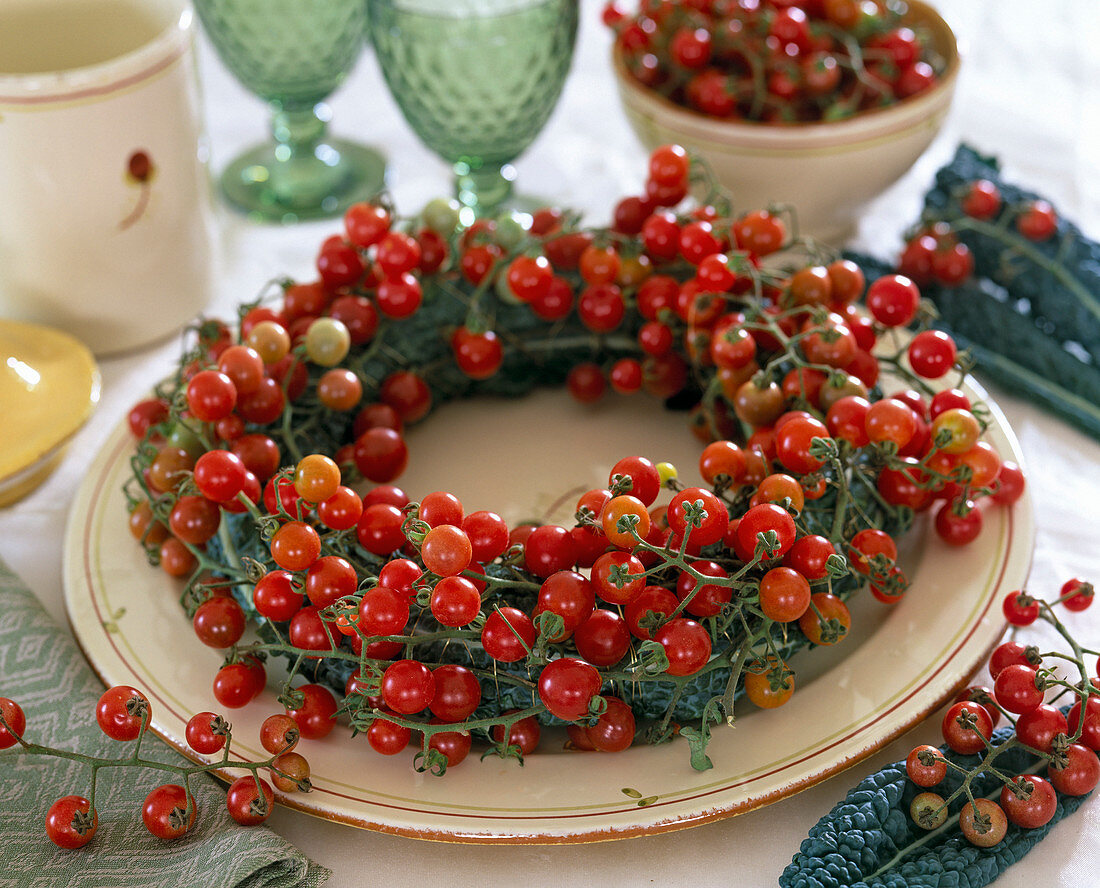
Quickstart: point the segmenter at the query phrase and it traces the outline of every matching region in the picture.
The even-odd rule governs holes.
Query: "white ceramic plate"
[[[919,722],[960,689],[1004,632],[999,601],[1023,583],[1030,563],[1034,519],[1027,495],[1012,509],[988,508],[982,535],[970,546],[955,550],[940,543],[922,520],[906,538],[901,559],[913,585],[899,605],[881,606],[867,594],[856,597],[853,634],[834,649],[801,654],[793,660],[799,688],[788,705],[769,712],[746,707],[733,728],[717,728],[709,748],[713,769],[693,771],[686,742],[634,747],[618,755],[568,751],[552,732],[525,764],[474,754],[440,779],[413,771],[411,754],[382,758],[342,725],[323,741],[303,742],[302,751],[311,761],[314,792],[280,797],[281,802],[327,819],[408,836],[458,842],[543,843],[596,841],[671,830],[737,814],[781,799],[847,768]],[[563,392],[544,392],[513,403],[476,402],[445,406],[409,438],[412,467],[402,482],[414,497],[445,487],[460,495],[468,511],[493,507],[511,521],[550,513],[557,499],[570,511],[579,489],[605,483],[610,464],[631,452],[680,462],[682,479],[691,484],[699,448],[675,416],[662,415],[650,402],[620,398],[594,409],[573,404]],[[123,422],[96,458],[74,503],[67,530],[65,574],[67,607],[76,636],[96,671],[109,684],[127,683],[143,689],[152,701],[154,730],[187,755],[183,727],[194,712],[219,709],[210,686],[222,656],[198,642],[177,602],[179,585],[148,565],[126,526],[123,487],[132,445]],[[234,746],[244,756],[264,757],[257,741],[261,720],[280,708],[270,687],[255,704],[228,714],[234,724]],[[1018,444],[997,408],[988,438],[1004,457],[1020,460]]]

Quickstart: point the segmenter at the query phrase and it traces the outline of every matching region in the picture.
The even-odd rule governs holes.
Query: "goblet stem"
[[[456,196],[462,205],[471,209],[476,216],[488,215],[501,206],[512,196],[515,177],[515,168],[509,163],[500,164],[488,163],[475,166],[467,161],[458,161],[454,166]]]
[[[327,130],[328,122],[332,117],[327,104],[320,103],[308,108],[281,108],[277,103],[273,105],[272,132],[276,141],[289,149],[289,158],[298,158],[307,155],[312,156],[315,148],[322,140]]]
[[[288,207],[314,206],[339,189],[347,171],[338,167],[339,153],[324,142],[330,115],[328,108],[323,102],[309,108],[288,109],[273,105],[272,133],[276,143],[274,150],[274,161],[269,171],[269,184],[278,201]]]

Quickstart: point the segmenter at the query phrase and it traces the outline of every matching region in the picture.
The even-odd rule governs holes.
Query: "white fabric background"
[[[1100,6],[1089,0],[942,0],[938,5],[956,28],[966,52],[956,101],[947,129],[907,177],[869,209],[861,224],[858,246],[884,256],[894,255],[935,169],[948,159],[960,138],[1002,158],[1008,176],[1041,192],[1096,239],[1100,234]],[[904,755],[917,742],[938,742],[936,727],[929,722],[853,769],[817,787],[760,811],[677,833],[591,846],[489,848],[425,843],[351,829],[280,808],[271,825],[335,872],[331,885],[425,886],[435,881],[461,885],[513,880],[528,886],[597,882],[602,885],[772,886],[809,828],[862,776]],[[586,211],[594,222],[605,222],[615,199],[642,187],[645,158],[621,114],[607,59],[609,37],[599,23],[600,0],[582,0],[583,20],[574,66],[560,104],[542,135],[517,165],[523,188]],[[1037,510],[1038,530],[1030,589],[1050,596],[1069,575],[1100,580],[1100,445],[1006,392],[992,390],[1022,442]],[[134,400],[176,360],[177,343],[171,342],[102,364],[104,387],[100,409],[74,443],[59,470],[31,498],[0,512],[0,552],[60,620],[64,619],[59,558],[67,509],[91,457]],[[334,132],[379,145],[389,156],[396,205],[409,211],[448,189],[448,169],[417,143],[387,92],[375,59],[369,51],[333,100]],[[318,243],[337,228],[332,222],[286,228],[256,227],[222,209],[218,212],[218,275],[211,313],[228,317],[233,304],[251,297],[274,275],[308,275]],[[1100,801],[1093,799],[996,883],[999,887],[1092,885],[1100,868]],[[237,151],[260,138],[267,124],[264,108],[233,81],[203,41],[200,62],[213,167],[219,170]],[[1074,621],[1093,645],[1100,636],[1099,605]]]

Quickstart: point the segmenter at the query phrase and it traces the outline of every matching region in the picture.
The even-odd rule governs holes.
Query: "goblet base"
[[[256,146],[234,159],[223,172],[220,179],[221,190],[229,203],[255,221],[291,224],[299,221],[339,216],[353,203],[373,198],[385,187],[386,169],[385,157],[373,148],[343,139],[326,139],[305,156],[282,158],[279,153],[287,150],[285,145],[273,143]]]

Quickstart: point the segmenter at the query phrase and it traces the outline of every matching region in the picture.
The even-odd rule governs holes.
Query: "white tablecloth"
[[[887,257],[900,248],[899,233],[918,212],[920,195],[961,138],[1002,158],[1008,176],[1045,194],[1095,238],[1100,234],[1100,5],[1090,0],[944,0],[939,4],[961,37],[965,58],[955,106],[946,130],[909,175],[868,210],[857,245]],[[810,827],[859,779],[922,742],[940,742],[931,721],[846,773],[764,810],[690,830],[609,844],[555,847],[486,847],[432,844],[347,828],[280,808],[270,825],[334,871],[333,888],[365,884],[419,887],[443,880],[458,885],[514,880],[529,886],[598,882],[602,885],[772,885]],[[517,166],[524,189],[589,212],[593,221],[605,221],[616,198],[641,188],[645,159],[620,110],[607,60],[609,36],[600,25],[598,0],[583,0],[583,19],[575,63],[560,104],[546,129]],[[1100,579],[1100,445],[1016,397],[992,390],[1022,442],[1037,510],[1038,529],[1030,589],[1048,597],[1071,575]],[[49,481],[25,501],[0,512],[0,554],[22,575],[54,615],[63,620],[60,555],[67,508],[91,458],[134,400],[175,362],[178,344],[171,342],[139,353],[102,362],[104,385],[101,406]],[[389,154],[396,204],[410,211],[449,188],[447,167],[416,142],[390,98],[373,55],[368,53],[332,101],[335,132],[374,143]],[[255,227],[221,208],[218,218],[220,250],[212,313],[228,317],[234,304],[251,297],[274,275],[308,275],[318,243],[337,226],[326,222],[287,228]],[[1093,799],[996,883],[1001,886],[1093,885],[1100,867],[1100,800]],[[214,169],[259,137],[266,126],[265,109],[233,81],[204,43],[201,68]],[[1099,605],[1073,622],[1094,645],[1100,637]]]

